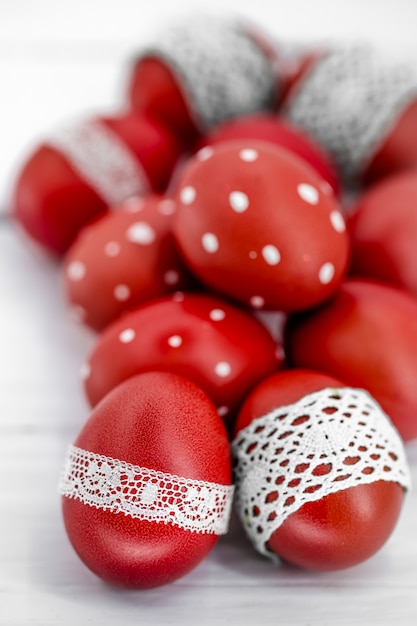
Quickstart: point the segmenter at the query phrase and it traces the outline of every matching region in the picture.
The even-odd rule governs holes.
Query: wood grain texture
[[[337,625],[412,625],[417,614],[417,495],[414,490],[408,496],[396,530],[382,550],[368,561],[356,567],[336,573],[309,573],[283,565],[275,566],[256,554],[245,537],[237,520],[233,518],[229,534],[222,538],[214,550],[198,568],[172,585],[145,592],[124,591],[106,586],[83,566],[69,544],[62,523],[57,485],[66,448],[74,439],[88,412],[78,376],[79,369],[95,337],[69,319],[60,286],[60,268],[32,246],[15,226],[4,219],[0,227],[0,420],[0,626],[99,624],[106,626],[112,624],[195,625],[268,624]],[[417,444],[406,447],[415,484],[417,480]]]

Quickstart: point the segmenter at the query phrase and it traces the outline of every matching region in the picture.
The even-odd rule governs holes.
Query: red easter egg
[[[306,369],[299,368],[282,370],[265,378],[251,391],[240,408],[234,428],[235,434],[250,424],[253,420],[266,414],[278,407],[293,403],[306,395],[327,387],[340,387],[345,385],[341,381],[322,372]]]
[[[302,158],[314,168],[330,186],[335,194],[340,195],[340,186],[335,169],[329,158],[320,146],[310,139],[307,134],[284,118],[272,113],[265,113],[244,116],[225,122],[217,127],[210,133],[204,136],[199,146],[200,149],[206,145],[213,146],[225,141],[238,140],[258,140],[267,141],[279,147],[285,148]]]
[[[288,323],[285,335],[287,357],[293,366],[319,370],[343,380],[347,385],[364,388],[379,402],[405,440],[410,440],[417,436],[417,397],[415,383],[417,375],[417,298],[395,287],[368,279],[352,279],[346,280],[331,300],[317,309],[291,318]]]
[[[63,517],[68,536],[76,552],[87,567],[104,580],[115,585],[143,589],[170,583],[193,569],[213,548],[221,532],[226,532],[231,494],[231,467],[228,441],[224,427],[213,405],[204,393],[190,381],[170,373],[150,372],[130,379],[111,392],[93,411],[70,450],[61,483]]]
[[[380,46],[363,43],[331,46],[316,58],[315,62],[294,82],[285,102],[285,114],[293,123],[302,128],[329,154],[345,182],[356,187],[369,184],[390,174],[417,166],[417,109],[416,98],[417,80],[414,59],[396,55]]]
[[[270,110],[274,107],[280,86],[266,33],[256,35],[250,25],[241,20],[216,16],[193,16],[189,19],[183,19],[167,24],[138,55],[133,63],[128,85],[128,98],[134,110],[148,114],[162,121],[177,131],[187,144],[192,145],[199,135],[226,119],[258,111]]]
[[[132,71],[128,94],[128,98],[134,110],[151,115],[156,119],[161,119],[176,132],[180,133],[184,140],[185,145],[192,147],[197,140],[200,134],[188,105],[186,95],[182,90],[173,70],[162,60],[149,54],[136,61]]]
[[[364,178],[364,182],[368,185],[393,174],[405,171],[416,170],[417,166],[417,101],[415,97],[416,86],[406,99],[406,105],[401,108],[400,112],[392,123],[373,157],[366,170]]]
[[[236,140],[201,149],[182,169],[175,190],[179,208],[174,220],[174,232],[187,264],[199,278],[213,289],[253,308],[287,311],[301,310],[319,304],[335,292],[345,273],[349,257],[349,241],[340,207],[329,186],[312,167],[290,152],[266,142],[251,140]]]
[[[83,226],[107,212],[108,208],[123,201],[131,196],[164,190],[170,180],[171,174],[182,152],[182,148],[176,138],[158,123],[139,115],[129,113],[116,117],[100,117],[83,120],[60,130],[52,135],[27,158],[17,178],[14,190],[12,210],[17,222],[28,235],[44,249],[59,256],[67,250]]]
[[[138,307],[107,327],[97,341],[82,370],[86,394],[91,405],[95,405],[108,391],[124,380],[138,373],[152,369],[170,371],[186,377],[198,384],[210,397],[225,420],[230,422],[234,413],[251,388],[263,378],[277,370],[283,362],[283,354],[263,324],[250,314],[217,297],[207,294],[196,294],[186,293],[158,299]]]
[[[381,548],[394,530],[403,504],[404,490],[409,484],[408,468],[401,440],[380,408],[366,392],[347,388],[335,378],[313,370],[294,369],[278,373],[266,379],[253,390],[243,405],[236,424],[236,437],[232,445],[235,457],[235,482],[238,514],[256,548],[265,555],[275,555],[288,562],[303,568],[320,571],[342,569],[358,564],[369,558]]]
[[[64,292],[68,304],[74,317],[93,329],[100,331],[122,313],[152,298],[190,287],[195,284],[180,258],[171,230],[172,217],[176,210],[176,202],[167,196],[152,194],[144,197],[133,197],[89,226],[83,229],[67,253],[63,265]]]
[[[351,239],[352,251],[350,274],[377,279],[392,283],[417,296],[417,278],[415,270],[417,263],[417,171],[415,172],[402,172],[384,179],[370,187],[359,196],[352,207],[352,215],[348,223]]]

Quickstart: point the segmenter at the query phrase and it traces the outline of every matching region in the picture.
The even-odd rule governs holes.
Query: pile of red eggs
[[[100,577],[115,584],[143,588],[169,583],[193,569],[210,551],[220,535],[227,532],[232,505],[257,551],[311,570],[341,569],[362,562],[382,547],[396,525],[410,477],[403,444],[417,436],[417,136],[417,76],[406,62],[393,62],[371,47],[355,45],[288,51],[257,26],[244,20],[203,16],[172,24],[139,55],[131,69],[126,110],[114,117],[88,119],[54,134],[28,159],[16,181],[13,210],[17,223],[37,244],[60,260],[67,305],[73,316],[97,334],[96,344],[81,367],[84,389],[93,412],[68,453],[61,484],[64,520],[70,541],[85,564]]]

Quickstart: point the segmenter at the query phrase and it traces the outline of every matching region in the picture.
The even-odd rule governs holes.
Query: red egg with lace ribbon
[[[132,196],[164,191],[170,180],[172,172],[183,152],[182,144],[170,131],[159,123],[137,114],[128,113],[119,116],[95,117],[80,120],[57,129],[53,132],[25,160],[15,182],[13,193],[12,211],[17,223],[28,237],[42,248],[55,256],[61,257],[68,249],[84,226],[107,212],[112,207]]]
[[[199,564],[213,548],[220,535],[227,531],[232,494],[230,453],[225,428],[214,406],[202,390],[188,380],[170,373],[152,372],[131,378],[112,391],[93,411],[69,451],[60,485],[64,523],[69,538],[80,559],[98,576],[111,584],[138,589],[144,589],[167,584],[185,575]]]
[[[278,95],[287,82],[286,71],[280,64],[279,71],[275,60],[279,57],[279,51],[270,37],[255,25],[234,17],[206,16],[193,16],[187,19],[173,21],[160,30],[133,61],[128,86],[128,98],[134,110],[160,120],[180,135],[187,145],[192,146],[201,134],[225,120],[258,111],[274,110]]]
[[[343,569],[358,564],[369,558],[382,547],[394,530],[402,507],[405,489],[409,486],[409,472],[401,440],[382,410],[366,392],[349,388],[337,379],[317,371],[304,369],[295,369],[276,373],[255,388],[244,403],[237,420],[232,448],[235,460],[236,509],[243,525],[257,550],[266,556],[279,557],[285,561],[306,569],[319,571]]]
[[[376,182],[398,172],[416,169],[417,165],[417,77],[414,58],[406,53],[396,54],[386,47],[367,42],[352,43],[325,47],[292,84],[282,108],[284,115],[295,124],[306,131],[331,157],[345,183],[356,188]]]

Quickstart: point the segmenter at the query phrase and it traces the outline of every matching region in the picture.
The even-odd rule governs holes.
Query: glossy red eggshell
[[[284,560],[305,569],[317,571],[327,571],[345,569],[361,563],[373,556],[386,542],[395,528],[402,508],[404,496],[403,488],[395,482],[377,481],[373,483],[360,485],[329,494],[320,500],[303,504],[297,511],[290,515],[278,529],[273,533],[268,542],[268,547]]]
[[[250,140],[237,140],[203,148],[184,166],[174,191],[179,207],[174,222],[174,233],[187,264],[198,277],[212,289],[249,307],[289,312],[312,307],[328,298],[338,287],[347,269],[350,244],[340,207],[329,187],[311,166],[289,151],[265,142]]]
[[[15,185],[13,201],[13,215],[17,223],[37,244],[57,256],[61,256],[72,243],[83,225],[105,213],[108,205],[98,194],[79,177],[64,156],[51,147],[44,145],[32,153],[20,171]]]
[[[322,372],[301,368],[283,370],[264,378],[248,395],[240,408],[234,429],[236,434],[251,423],[255,419],[262,416],[279,407],[285,406],[296,402],[306,395],[328,387],[337,388],[347,386],[339,380]]]
[[[269,113],[261,113],[240,117],[226,122],[218,126],[210,133],[203,137],[198,146],[200,148],[206,145],[212,146],[226,141],[237,140],[256,140],[269,142],[276,146],[284,148],[297,155],[311,165],[330,186],[337,196],[340,192],[340,183],[335,169],[328,156],[303,130],[277,114]]]
[[[375,481],[374,483],[359,485],[331,493],[316,501],[304,503],[283,522],[272,534],[268,541],[268,548],[283,560],[305,569],[323,571],[343,569],[361,563],[377,552],[388,539],[395,527],[403,504],[404,492],[402,487],[395,482]],[[254,388],[241,407],[235,426],[236,434],[256,419],[275,409],[296,402],[308,394],[327,388],[340,388],[346,386],[343,382],[325,373],[311,369],[295,368],[277,373],[267,378]]]
[[[121,460],[139,466],[187,478],[231,485],[231,468],[227,437],[224,427],[213,405],[204,393],[190,381],[169,373],[150,372],[130,379],[111,392],[93,411],[76,440],[75,445],[89,451]],[[65,526],[74,548],[82,560],[95,574],[112,584],[135,588],[148,588],[169,583],[190,571],[208,554],[218,539],[217,535],[190,532],[174,525],[146,521],[88,506],[77,500],[63,497],[62,503]]]
[[[370,185],[382,180],[391,175],[404,171],[416,170],[417,166],[417,102],[414,98],[405,108],[394,122],[387,135],[383,140],[367,167],[363,178],[365,185]]]
[[[160,59],[149,55],[139,59],[133,66],[128,88],[128,99],[134,111],[147,114],[155,119],[160,120],[180,136],[186,147],[192,147],[200,134],[198,130],[180,86],[170,67]]]
[[[229,421],[249,390],[264,377],[274,372],[282,365],[283,357],[271,335],[260,322],[248,313],[212,295],[186,293],[179,296],[160,298],[133,310],[109,326],[101,335],[92,350],[87,361],[87,376],[84,381],[85,390],[90,403],[94,405],[111,389],[127,378],[139,372],[154,369],[169,371],[188,377],[205,390],[225,419]]]
[[[385,178],[367,189],[358,197],[351,210],[352,215],[348,223],[352,246],[350,274],[381,280],[398,286],[417,296],[417,275],[415,269],[417,265],[417,169],[413,171],[403,172]]]
[[[12,214],[25,233],[44,249],[56,256],[61,257],[68,249],[82,228],[108,211],[109,206],[107,198],[103,197],[99,189],[93,188],[64,153],[46,142],[33,150],[24,162],[14,185],[12,203]],[[118,117],[96,117],[94,121],[111,130],[130,151],[143,173],[143,193],[165,190],[174,168],[182,154],[183,149],[177,138],[159,124],[145,117],[129,113]]]
[[[81,232],[65,256],[62,270],[63,290],[67,304],[77,319],[96,331],[100,331],[126,311],[153,298],[181,289],[186,289],[196,285],[196,281],[190,274],[181,259],[171,231],[172,216],[176,209],[175,201],[166,196],[151,194],[146,196],[131,198]]]
[[[317,369],[344,380],[347,385],[366,389],[381,405],[405,441],[417,437],[417,399],[415,382],[417,375],[417,299],[404,291],[388,284],[368,279],[351,278],[345,281],[335,296],[328,302],[317,309],[292,318],[287,326],[285,339],[287,356],[293,366]]]

